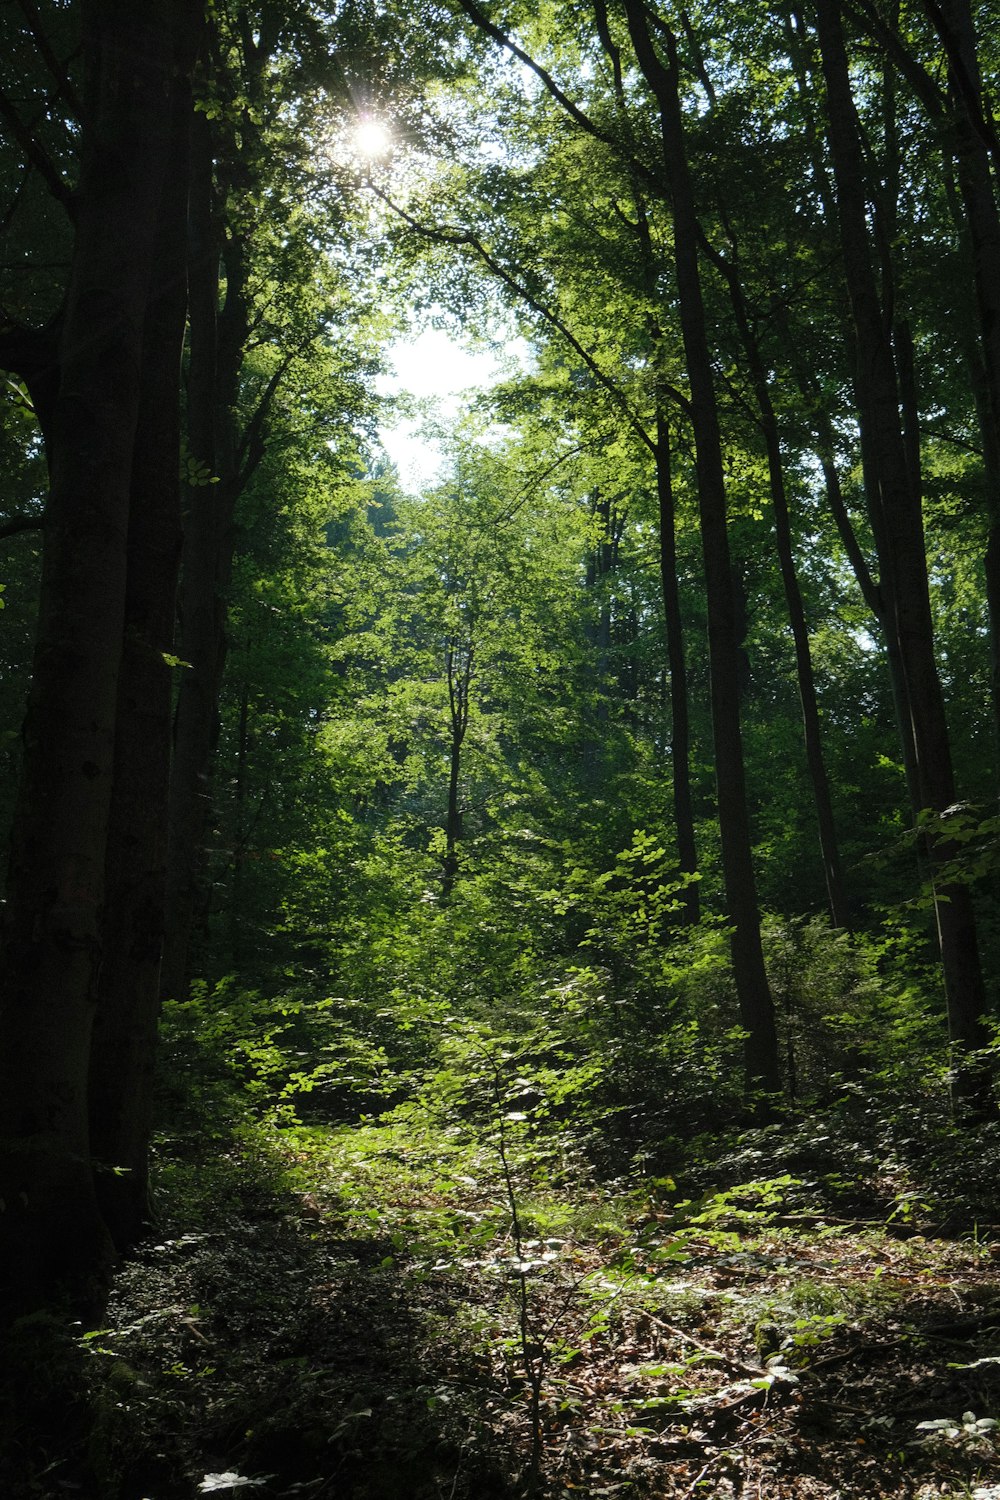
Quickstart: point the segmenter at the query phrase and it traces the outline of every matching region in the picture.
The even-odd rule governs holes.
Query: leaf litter
[[[317,1132],[293,1164],[294,1180],[253,1210],[232,1205],[211,1233],[161,1243],[120,1279],[114,1329],[91,1352],[99,1388],[117,1383],[118,1413],[104,1422],[109,1449],[131,1445],[120,1494],[141,1496],[146,1473],[160,1474],[157,1500],[238,1478],[233,1494],[338,1496],[338,1500],[453,1500],[572,1494],[670,1500],[742,1500],[1000,1497],[1000,1303],[993,1244],[855,1224],[782,1223],[781,1210],[741,1218],[722,1194],[712,1222],[622,1187],[577,1181],[558,1190],[527,1173],[520,1184],[521,1242],[513,1236],[501,1181],[486,1152],[457,1171],[444,1142],[414,1141],[402,1152],[398,1132],[372,1124],[366,1130]]]

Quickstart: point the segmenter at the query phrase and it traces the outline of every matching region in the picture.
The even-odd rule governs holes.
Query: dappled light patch
[[[555,1189],[531,1158],[511,1161],[520,1235],[513,1237],[510,1191],[496,1145],[467,1129],[441,1133],[433,1117],[411,1110],[353,1129],[244,1132],[242,1148],[216,1161],[207,1181],[215,1216],[211,1226],[161,1237],[121,1276],[104,1326],[80,1341],[93,1435],[75,1458],[100,1475],[108,1495],[227,1493],[282,1497],[347,1493],[357,1500],[579,1494],[664,1497],[768,1495],[827,1500],[976,1492],[997,1472],[1000,1304],[991,1241],[894,1234],[892,1226],[824,1224],[815,1184],[810,1214],[802,1210],[803,1184],[789,1174],[727,1188],[683,1205],[678,1190],[602,1183],[585,1173]],[[175,1206],[196,1220],[197,1169],[174,1183]]]

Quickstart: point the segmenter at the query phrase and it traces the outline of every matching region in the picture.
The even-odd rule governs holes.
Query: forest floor
[[[1000,1499],[1000,1246],[982,1231],[951,1239],[932,1233],[919,1200],[897,1190],[878,1215],[839,1174],[760,1178],[683,1203],[668,1178],[647,1189],[597,1182],[574,1163],[563,1163],[563,1187],[540,1164],[515,1172],[494,1147],[404,1113],[358,1127],[246,1136],[236,1149],[196,1164],[165,1163],[161,1175],[185,1219],[121,1271],[103,1327],[75,1340],[74,1400],[53,1417],[56,1386],[38,1374],[37,1411],[49,1410],[48,1431],[15,1433],[6,1496],[93,1496],[97,1500],[180,1500],[203,1494],[335,1500],[494,1500],[567,1494],[673,1500],[872,1500],[876,1497]]]

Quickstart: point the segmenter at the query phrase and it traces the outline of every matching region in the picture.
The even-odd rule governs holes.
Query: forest
[[[334,1500],[854,1500],[1000,1497],[1000,131],[1000,18],[989,0],[772,0],[5,0],[0,10],[0,866],[0,1492],[14,1500],[183,1500],[205,1494]],[[390,377],[394,358],[427,331],[489,373],[445,404]],[[396,432],[424,455],[419,472],[387,455]]]

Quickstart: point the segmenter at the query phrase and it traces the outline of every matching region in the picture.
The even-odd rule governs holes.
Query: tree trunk
[[[252,667],[251,643],[248,639],[245,650],[246,675],[240,689],[232,838],[232,867],[229,902],[229,945],[234,970],[239,972],[244,962],[244,916],[243,907],[247,849],[250,835],[247,816],[250,737],[249,730],[250,694],[249,678]]]
[[[593,540],[588,550],[586,564],[586,588],[589,594],[596,592],[597,596],[586,617],[585,636],[593,655],[592,675],[595,687],[594,725],[581,747],[580,760],[587,789],[601,789],[607,769],[604,730],[609,718],[608,673],[611,642],[611,607],[607,582],[618,566],[616,502],[598,488],[589,499],[591,521],[595,523]]]
[[[468,724],[474,652],[471,640],[463,646],[449,641],[446,654],[446,665],[449,699],[449,775],[445,835],[445,853],[442,866],[441,904],[448,905],[459,873],[458,847],[462,832],[462,816],[459,799],[461,754]]]
[[[50,427],[51,483],[47,512],[38,634],[11,859],[0,1002],[0,1133],[7,1147],[0,1157],[0,1280],[21,1309],[66,1282],[77,1292],[93,1291],[110,1266],[111,1242],[97,1206],[90,1163],[87,1084],[105,891],[105,859],[113,774],[119,667],[122,652],[133,448],[139,410],[144,323],[171,126],[172,25],[179,6],[164,0],[138,7],[123,0],[96,0],[84,9],[88,89],[71,279],[61,340],[60,383]]]
[[[829,781],[823,753],[820,719],[808,627],[797,573],[782,459],[779,428],[763,359],[751,322],[737,265],[719,256],[719,263],[729,287],[737,326],[742,341],[758,407],[760,427],[764,439],[775,528],[775,541],[793,641],[806,758],[813,795],[830,917],[835,929],[850,926]]]
[[[924,8],[943,45],[949,63],[947,91],[911,52],[898,27],[898,14],[887,20],[868,0],[864,0],[862,23],[868,33],[905,78],[939,134],[944,161],[945,188],[959,235],[967,248],[975,315],[959,332],[983,440],[988,527],[984,567],[990,625],[991,671],[995,751],[1000,751],[1000,220],[993,183],[1000,162],[996,132],[985,106],[974,21],[968,0],[924,0]],[[951,181],[953,165],[957,168],[958,195]]]
[[[746,1084],[748,1095],[777,1095],[781,1085],[774,1011],[763,959],[746,795],[739,701],[739,645],[727,525],[727,507],[720,432],[698,262],[698,228],[686,155],[678,85],[677,39],[667,30],[668,64],[662,62],[651,39],[645,10],[639,0],[625,0],[625,12],[637,61],[658,102],[665,164],[672,197],[675,259],[681,326],[691,392],[691,419],[695,437],[698,496],[708,608],[712,716],[720,832],[734,974],[743,1029]]]
[[[696,925],[701,917],[696,840],[690,770],[690,723],[683,624],[677,573],[676,523],[671,464],[670,433],[662,403],[658,402],[656,421],[656,465],[660,553],[660,571],[666,635],[671,715],[671,757],[674,817],[681,875],[692,877],[681,895],[686,923]]]
[[[653,452],[656,471],[661,589],[664,613],[671,718],[670,739],[673,813],[681,875],[690,877],[682,896],[685,923],[696,926],[700,919],[700,895],[690,767],[690,725],[684,632],[677,571],[676,526],[667,389],[662,370],[663,329],[655,310],[660,265],[654,249],[642,188],[634,170],[630,174],[636,219],[634,227],[641,257],[643,287],[648,301],[647,330],[653,346],[655,433]],[[622,120],[628,120],[628,102],[620,49],[611,34],[605,0],[595,0],[594,14],[601,45],[612,67],[615,95]]]
[[[180,584],[178,653],[184,663],[174,719],[174,750],[170,784],[167,883],[167,926],[161,978],[163,998],[183,998],[189,986],[192,944],[199,920],[206,917],[208,900],[204,880],[212,802],[211,776],[219,729],[218,706],[226,655],[227,597],[235,545],[234,513],[241,486],[238,465],[235,410],[248,323],[245,260],[242,244],[233,237],[225,246],[226,295],[221,313],[218,308],[222,247],[213,205],[213,145],[208,122],[199,121],[196,137],[191,222],[191,266],[190,355],[187,392],[189,481],[185,486],[183,561]]]
[[[175,79],[172,155],[162,201],[152,285],[143,340],[142,384],[132,472],[124,642],[118,693],[113,796],[106,868],[106,914],[90,1070],[90,1119],[98,1201],[117,1248],[126,1249],[136,1242],[150,1216],[148,1197],[148,1147],[152,1121],[152,1085],[164,919],[167,793],[169,774],[172,674],[167,658],[173,646],[176,583],[181,545],[178,467],[180,450],[179,376],[186,307],[186,221],[191,94],[185,67]]]
[[[1000,751],[1000,223],[989,147],[976,123],[985,115],[976,37],[968,0],[941,0],[937,14],[951,42],[950,94],[954,120],[953,135],[959,187],[968,233],[982,354],[968,358],[983,438],[987,492],[988,536],[984,567],[991,625],[991,681],[996,748]]]
[[[883,584],[887,584],[912,728],[920,806],[941,819],[956,800],[945,711],[935,658],[920,493],[909,463],[900,414],[901,395],[894,354],[870,259],[862,155],[837,0],[817,0],[818,31],[827,91],[828,122],[845,267],[857,345],[857,383],[862,431],[867,443],[866,483]],[[986,1046],[988,1038],[983,1018],[986,1006],[971,893],[965,884],[945,882],[939,876],[932,882],[959,1102],[979,1114],[992,1110],[989,1071],[968,1057]],[[930,853],[935,871],[941,871],[958,852],[945,837],[932,837]]]

